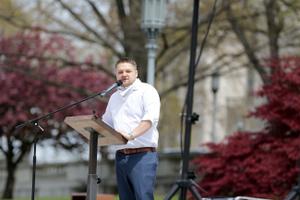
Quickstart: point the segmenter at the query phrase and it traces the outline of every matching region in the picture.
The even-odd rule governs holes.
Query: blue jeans
[[[128,155],[123,154],[117,151],[116,156],[116,172],[118,189],[120,200],[154,200],[154,188],[156,177],[156,172],[158,163],[158,159],[157,152],[151,152],[139,153]]]

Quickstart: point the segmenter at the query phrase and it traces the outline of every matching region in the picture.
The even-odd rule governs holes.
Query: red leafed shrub
[[[36,32],[32,33],[20,34],[14,37],[6,38],[0,38],[0,50],[1,54],[0,65],[0,112],[1,116],[0,121],[0,127],[5,128],[5,130],[9,130],[17,124],[33,118],[37,116],[54,110],[60,107],[81,99],[87,96],[88,92],[93,93],[100,91],[112,83],[112,80],[100,72],[92,69],[84,69],[80,66],[74,66],[62,65],[60,61],[50,58],[61,57],[67,60],[73,60],[73,47],[68,41],[58,36],[45,37]],[[66,115],[88,114],[92,114],[92,109],[99,111],[103,110],[105,105],[96,100],[91,100],[71,109],[59,113],[54,115],[54,119],[58,119],[62,120]],[[41,113],[31,113],[33,108]]]
[[[300,136],[294,135],[284,137],[265,133],[240,133],[229,136],[225,142],[218,144],[207,144],[212,153],[197,157],[193,162],[197,167],[197,171],[203,178],[199,185],[209,193],[201,192],[203,196],[242,196],[262,197],[274,199],[277,198],[281,199],[291,188],[299,172],[296,162],[300,157]]]
[[[255,112],[252,113],[252,115],[263,119],[269,122],[269,126],[270,132],[274,129],[278,132],[279,127],[281,133],[285,133],[291,131],[300,132],[300,65],[300,57],[289,57],[278,60],[270,60],[267,64],[273,72],[268,85],[266,83],[258,93],[259,96],[267,97],[268,101],[267,103],[258,107]]]
[[[201,179],[198,184],[207,191],[207,193],[200,191],[203,196],[247,196],[277,199],[283,199],[292,188],[300,172],[299,168],[300,150],[300,81],[300,58],[294,57],[290,57],[277,60],[272,60],[266,63],[270,68],[272,72],[269,83],[264,85],[258,93],[259,96],[266,98],[266,103],[258,107],[251,115],[267,120],[266,129],[256,133],[246,132],[238,132],[226,138],[223,142],[218,144],[210,143],[206,145],[210,151],[210,153],[197,157],[193,162]]]
[[[36,137],[39,136],[40,140],[51,138],[55,141],[54,145],[60,145],[65,148],[70,150],[82,147],[83,141],[80,139],[78,134],[69,134],[67,127],[63,122],[64,117],[72,115],[77,115],[92,114],[94,110],[99,113],[104,110],[105,104],[95,99],[87,101],[75,107],[63,111],[51,116],[47,119],[41,120],[40,123],[45,129],[45,133],[41,135],[36,134],[36,130],[31,126],[27,126],[20,129],[14,129],[17,125],[27,120],[32,119],[71,103],[81,100],[90,94],[98,92],[110,85],[112,81],[110,77],[106,76],[102,73],[88,67],[88,63],[75,65],[74,47],[64,38],[54,35],[50,36],[36,32],[27,32],[7,38],[0,38],[0,89],[1,93],[0,98],[0,139],[2,142],[0,148],[0,153],[5,155],[7,175],[2,197],[4,199],[13,198],[13,192],[15,181],[15,174],[18,165],[30,151]],[[87,62],[91,63],[90,58]]]

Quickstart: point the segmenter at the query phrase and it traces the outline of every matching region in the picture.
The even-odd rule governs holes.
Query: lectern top
[[[116,131],[105,123],[99,118],[93,115],[82,115],[78,116],[70,116],[65,118],[64,122],[74,129],[75,130],[81,135],[88,140],[90,139],[90,133],[95,131],[98,135],[98,146],[105,146],[115,144],[126,144],[127,142],[126,138],[123,137],[120,133]]]

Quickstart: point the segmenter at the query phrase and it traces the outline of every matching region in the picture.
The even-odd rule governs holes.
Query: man
[[[116,173],[120,200],[154,200],[153,196],[158,160],[156,149],[158,145],[158,133],[157,126],[159,118],[160,108],[160,98],[155,88],[148,84],[141,82],[138,76],[137,65],[135,61],[129,58],[123,58],[116,62],[115,69],[116,79],[122,81],[122,85],[110,98],[105,112],[102,117],[103,121],[108,124],[123,135],[129,141],[124,145],[115,145],[116,150]]]

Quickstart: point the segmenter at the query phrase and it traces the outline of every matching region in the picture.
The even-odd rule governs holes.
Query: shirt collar
[[[123,87],[123,86],[118,87],[118,90],[121,96],[126,96],[124,95],[129,94],[130,91],[134,91],[138,89],[138,84],[139,86],[141,82],[140,79],[137,78],[131,85],[127,87]]]

